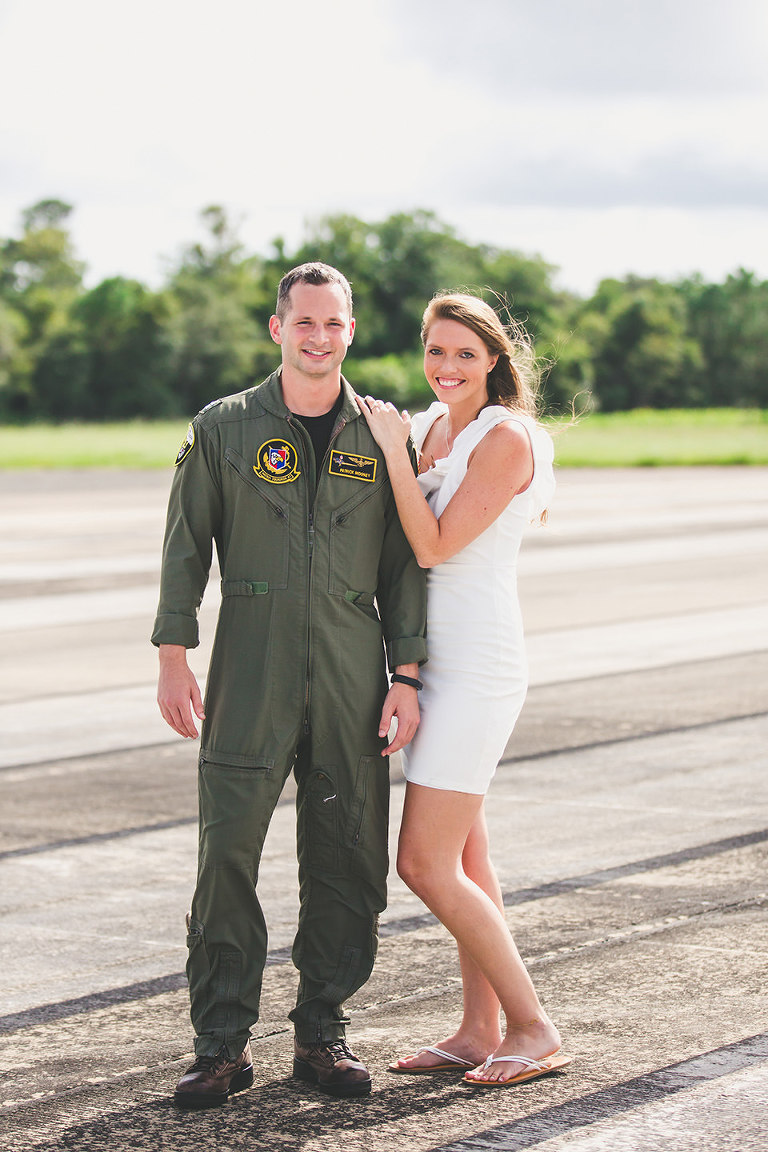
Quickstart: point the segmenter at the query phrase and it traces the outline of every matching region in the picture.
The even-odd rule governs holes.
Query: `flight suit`
[[[344,1036],[343,1002],[369,978],[376,951],[378,914],[386,906],[388,766],[377,731],[387,684],[385,654],[390,667],[425,660],[426,584],[400,525],[384,459],[355,403],[353,389],[343,380],[344,399],[318,479],[310,436],[284,404],[278,371],[259,386],[211,404],[195,418],[179,455],[168,507],[159,607],[152,642],[197,646],[197,615],[207,581],[215,542],[221,574],[222,600],[208,676],[198,772],[200,811],[198,880],[188,924],[188,973],[197,1055],[215,1054],[223,1044],[232,1056],[240,1054],[257,1017],[268,934],[256,891],[260,855],[271,816],[291,768],[296,776],[300,910],[292,957],[300,973],[297,1003],[291,1015],[300,1044],[311,1044]]]

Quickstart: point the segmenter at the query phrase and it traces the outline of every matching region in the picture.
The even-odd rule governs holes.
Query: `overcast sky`
[[[636,272],[669,279],[696,271],[716,280],[743,265],[768,279],[768,3],[764,0],[343,0],[131,0],[0,0],[0,237],[17,234],[21,209],[53,196],[75,205],[71,229],[90,284],[119,273],[156,285],[183,244],[200,238],[199,210],[214,202],[227,206],[249,250],[266,252],[276,235],[298,243],[308,219],[344,211],[373,221],[399,210],[432,209],[466,239],[539,254],[559,268],[558,284],[588,294],[602,277]]]

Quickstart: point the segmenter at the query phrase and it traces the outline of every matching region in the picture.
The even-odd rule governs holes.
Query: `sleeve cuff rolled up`
[[[199,644],[199,631],[198,622],[195,617],[179,614],[160,614],[156,618],[151,640],[154,645],[169,644],[179,645],[188,648],[196,648]]]
[[[388,665],[391,669],[401,665],[410,664],[424,664],[427,659],[426,641],[423,636],[403,637],[393,639],[387,642],[386,649]]]

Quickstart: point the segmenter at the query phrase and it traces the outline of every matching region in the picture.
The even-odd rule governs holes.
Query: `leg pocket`
[[[186,918],[188,957],[186,967],[190,994],[192,1023],[198,1036],[204,1031],[206,1023],[207,990],[210,979],[211,968],[206,948],[204,927],[202,923],[188,914]]]
[[[388,869],[389,780],[388,763],[383,757],[364,756],[359,759],[353,787],[345,807],[345,824],[342,844],[343,862],[347,872],[378,884],[385,882]]]
[[[326,875],[351,876],[381,884],[388,871],[388,837],[389,779],[387,762],[381,757],[361,756],[355,767],[346,772],[336,765],[321,766],[310,771],[301,781],[298,808],[299,859],[311,870]]]
[[[303,856],[308,867],[326,873],[337,874],[339,870],[339,843],[340,825],[339,814],[341,801],[336,784],[329,772],[323,769],[316,769],[307,774],[298,804],[298,815],[299,833],[303,840],[304,853],[299,848],[299,855]]]

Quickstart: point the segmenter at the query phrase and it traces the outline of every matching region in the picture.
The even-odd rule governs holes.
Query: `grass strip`
[[[555,436],[556,457],[560,467],[595,467],[768,465],[768,411],[757,409],[693,409],[689,410],[640,410],[609,414],[597,413],[581,416],[576,423],[554,419],[545,421]],[[0,469],[75,469],[92,468],[143,469],[172,468],[188,424],[182,419],[167,421],[133,421],[121,423],[101,423],[36,424],[0,427]]]

